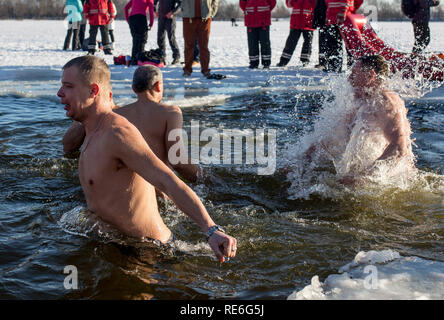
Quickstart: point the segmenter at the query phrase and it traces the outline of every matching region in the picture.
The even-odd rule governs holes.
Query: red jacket
[[[307,30],[314,30],[313,25],[314,11],[316,4],[317,0],[286,0],[287,7],[292,8],[290,23],[290,29]]]
[[[111,19],[115,19],[115,12],[113,7],[112,0],[86,0],[83,7],[83,11],[85,16],[88,20],[90,25],[107,25]]]
[[[345,15],[349,13],[354,13],[362,4],[364,0],[325,0],[327,6],[326,19],[326,25],[328,26],[332,24],[337,24],[337,13],[344,13]]]
[[[271,25],[271,12],[276,4],[276,0],[240,0],[239,3],[240,7],[244,12],[244,21],[246,26],[250,28],[261,27],[265,27]]]

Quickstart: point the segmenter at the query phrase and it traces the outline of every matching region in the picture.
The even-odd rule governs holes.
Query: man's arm
[[[74,121],[68,130],[67,130],[62,139],[63,149],[65,153],[69,153],[73,152],[78,151],[83,143],[85,136],[85,131],[84,127],[80,122]]]
[[[181,0],[175,0],[174,5],[172,12],[173,15],[177,14],[180,10],[181,6]]]
[[[276,0],[271,0],[269,1],[270,5],[270,12],[275,8],[276,4]]]
[[[165,149],[168,154],[171,147],[176,144],[180,144],[179,150],[186,150],[183,144],[183,140],[181,139],[178,141],[169,141],[169,135],[172,130],[182,131],[183,122],[183,118],[182,113],[179,107],[174,106],[174,111],[169,114],[167,118],[167,127],[165,133],[164,139],[165,143]],[[173,164],[170,163],[171,167],[178,172],[179,175],[185,179],[192,182],[196,182],[198,177],[200,170],[199,166],[193,164],[192,165],[187,153],[186,157],[188,162],[184,164],[181,163]]]
[[[124,13],[125,19],[128,23],[129,17],[129,11],[132,6],[132,0],[131,0],[125,5],[124,9]]]
[[[122,161],[125,165],[150,183],[156,188],[166,193],[179,209],[191,218],[194,222],[200,226],[203,232],[207,232],[215,223],[211,218],[200,200],[195,193],[166,166],[161,160],[157,158],[148,145],[139,131],[130,122],[126,121],[113,128],[113,138],[109,149],[114,156]],[[224,256],[231,257],[235,256],[236,239],[217,230],[209,239],[209,244],[216,256],[220,262],[224,262]]]
[[[213,0],[211,4],[212,10],[212,18],[214,18],[216,16],[218,9],[219,4],[219,0]]]
[[[391,95],[388,98],[384,124],[383,132],[389,143],[383,153],[377,160],[384,160],[393,156],[401,157],[408,154],[410,131],[410,127],[405,115],[406,111],[403,101],[398,97]]]
[[[149,28],[151,29],[154,23],[154,5],[152,0],[150,0],[146,3],[148,4],[149,20],[150,20],[149,24]]]

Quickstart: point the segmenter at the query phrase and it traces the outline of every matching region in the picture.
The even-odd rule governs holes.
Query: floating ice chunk
[[[352,262],[340,268],[339,271],[341,273],[348,271],[353,267],[364,264],[369,264],[384,263],[395,260],[401,258],[398,252],[390,250],[376,251],[372,250],[367,252],[362,251],[357,254]]]
[[[328,300],[345,299],[413,299],[417,300],[444,299],[444,262],[428,260],[417,257],[401,257],[398,252],[390,250],[379,251],[359,252],[352,262],[341,268],[342,274],[333,274],[328,276],[322,284],[317,276],[312,277],[311,284],[301,290],[293,292],[288,298],[300,300],[311,299],[324,299]]]

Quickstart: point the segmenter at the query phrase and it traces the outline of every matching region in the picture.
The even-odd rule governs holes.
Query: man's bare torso
[[[84,191],[88,207],[104,220],[113,224],[126,234],[138,237],[147,237],[166,241],[171,234],[159,215],[154,187],[124,164],[121,159],[115,157],[115,147],[119,142],[113,131],[113,126],[131,125],[126,119],[111,112],[104,120],[97,132],[86,135],[79,161],[79,178]]]

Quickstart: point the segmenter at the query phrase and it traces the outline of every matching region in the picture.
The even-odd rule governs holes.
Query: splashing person
[[[385,80],[389,72],[389,66],[383,57],[379,55],[360,57],[352,68],[349,81],[353,91],[354,98],[352,102],[354,106],[342,119],[342,124],[334,129],[337,134],[327,135],[309,147],[304,156],[308,160],[314,159],[314,153],[325,155],[333,162],[339,182],[346,185],[353,185],[370,180],[375,181],[379,178],[387,180],[401,176],[409,178],[415,171],[414,158],[412,150],[411,131],[410,124],[407,118],[407,110],[403,101],[396,93],[385,88]]]

